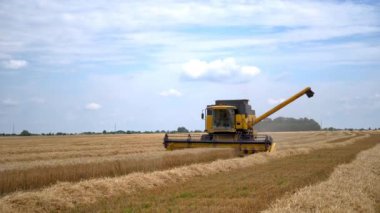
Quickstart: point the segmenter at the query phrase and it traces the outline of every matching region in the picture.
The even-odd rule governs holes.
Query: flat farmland
[[[376,132],[289,132],[269,133],[277,144],[275,153],[262,153],[241,157],[233,149],[190,149],[174,151],[166,151],[162,144],[163,134],[100,135],[10,137],[0,137],[0,212],[54,212],[59,211],[90,212],[163,211],[171,210],[184,212],[199,211],[229,212],[234,210],[248,212],[265,210],[282,211],[287,199],[300,199],[294,195],[305,187],[328,181],[340,165],[347,164],[356,159],[362,151],[371,150],[377,147],[379,137]],[[264,192],[270,189],[275,190],[271,199],[267,198]],[[292,178],[277,179],[283,174]],[[374,156],[370,163],[380,156],[371,152]],[[304,161],[304,167],[299,167]],[[251,208],[257,205],[261,208]],[[231,203],[235,198],[236,204]]]
[[[137,135],[117,135],[75,136],[27,137],[20,137],[0,138],[1,149],[0,153],[1,157],[0,162],[0,192],[3,194],[18,190],[33,189],[49,185],[58,181],[76,181],[98,177],[112,177],[127,174],[133,172],[143,172],[174,167],[196,162],[205,162],[220,159],[236,157],[236,151],[225,149],[219,149],[211,150],[207,149],[187,150],[181,150],[177,152],[169,152],[165,151],[162,142],[164,134],[149,134],[145,135],[139,134]]]

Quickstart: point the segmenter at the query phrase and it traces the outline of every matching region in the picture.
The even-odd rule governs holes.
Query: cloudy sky
[[[168,130],[183,126],[192,129],[203,129],[203,122],[200,118],[201,110],[216,99],[248,99],[258,115],[304,87],[311,86],[316,94],[313,99],[302,98],[273,116],[308,117],[321,122],[323,126],[364,128],[380,126],[380,4],[375,1],[142,1],[90,1],[15,0],[0,2],[0,132],[11,132],[14,124],[16,133],[26,129],[32,132],[72,132],[113,130],[115,123],[118,130]]]

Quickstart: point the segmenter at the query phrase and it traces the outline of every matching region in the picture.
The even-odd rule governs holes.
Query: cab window
[[[235,114],[233,109],[223,109],[221,110],[213,110],[213,128],[216,129],[229,129],[234,128],[234,122]]]

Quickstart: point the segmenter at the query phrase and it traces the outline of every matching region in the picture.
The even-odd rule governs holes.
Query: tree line
[[[260,123],[256,124],[254,128],[259,131],[277,132],[278,131],[317,131],[321,130],[321,127],[315,120],[306,118],[299,118],[299,119],[283,117],[279,117],[274,119],[267,118],[260,122]]]
[[[274,132],[279,131],[317,131],[321,130],[328,131],[339,131],[343,130],[350,131],[378,130],[380,130],[380,128],[370,128],[366,129],[362,128],[358,129],[351,128],[347,128],[341,129],[332,127],[322,128],[315,120],[307,118],[298,118],[300,119],[285,117],[279,117],[274,119],[267,118],[262,121],[254,126],[254,129],[258,131]],[[166,130],[146,131],[122,130],[112,131],[108,131],[104,130],[100,132],[94,132],[90,131],[79,133],[67,133],[63,132],[49,133],[44,133],[38,134],[32,133],[27,130],[24,130],[18,134],[0,133],[0,136],[51,136],[74,135],[89,135],[112,134],[143,134],[166,133],[199,133],[204,131],[198,130],[189,130],[183,126],[179,126],[176,130]]]
[[[42,133],[38,134],[36,133],[32,133],[27,130],[23,130],[18,134],[12,133],[14,134],[4,133],[0,133],[0,136],[53,136],[74,135],[91,135],[112,134],[145,134],[166,133],[188,133],[193,132],[191,133],[196,133],[203,132],[200,130],[195,130],[191,131],[184,127],[178,127],[177,130],[165,130],[147,131],[143,131],[125,130],[127,131],[122,130],[112,131],[108,131],[104,130],[100,132],[89,131],[78,133],[69,133],[61,132],[51,133],[53,132],[47,133]]]

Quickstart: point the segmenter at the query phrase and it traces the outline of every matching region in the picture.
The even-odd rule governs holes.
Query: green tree
[[[31,136],[32,135],[29,131],[25,130],[23,130],[20,134],[20,136]]]
[[[320,126],[315,120],[306,118],[298,118],[300,119],[281,117],[280,117],[273,119],[267,118],[262,121],[256,125],[255,124],[255,128],[259,131],[314,131],[319,130],[322,128]]]
[[[189,131],[184,127],[178,127],[177,130],[177,132],[182,133],[188,133]]]

